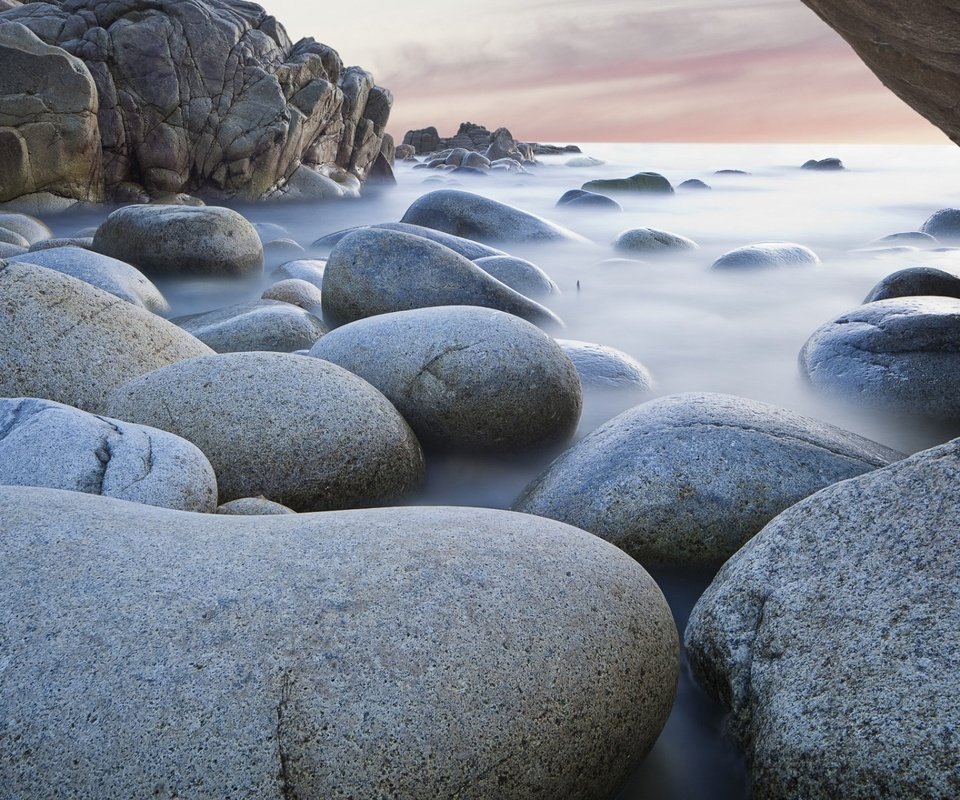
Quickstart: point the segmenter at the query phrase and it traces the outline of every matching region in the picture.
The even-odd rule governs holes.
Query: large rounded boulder
[[[199,275],[206,276],[236,276],[261,271],[264,259],[263,246],[255,228],[240,214],[230,209],[212,206],[195,207],[142,204],[123,207],[111,213],[95,232],[93,247],[97,252],[133,264],[148,274],[167,276]]]
[[[332,251],[325,267],[322,288],[322,308],[325,321],[335,326],[380,314],[436,306],[471,305],[497,309],[540,324],[559,324],[559,320],[552,312],[493,277],[465,257],[441,245],[424,238],[401,232],[372,228],[358,229],[339,242]]]
[[[575,432],[582,406],[580,384],[575,368],[559,346],[538,328],[516,317],[494,310],[463,306],[447,306],[386,314],[355,322],[332,331],[312,348],[309,355],[338,364],[363,378],[386,395],[424,443],[443,450],[508,451],[564,440]]]
[[[939,296],[960,298],[960,277],[956,274],[932,267],[917,266],[903,269],[886,276],[870,291],[863,303],[875,302],[899,297],[918,296]]]
[[[75,278],[47,268],[23,263],[0,262],[0,396],[45,398],[90,411],[101,411],[106,395],[116,387],[140,375],[181,360],[213,353],[206,345],[178,327],[152,313]]]
[[[725,565],[694,608],[685,636],[693,676],[730,711],[729,729],[746,750],[755,798],[830,800],[834,798],[944,798],[957,796],[960,743],[954,734],[960,710],[956,689],[960,676],[960,537],[960,509],[954,499],[960,479],[960,442],[955,441],[870,473],[830,487],[783,512]]]
[[[327,330],[322,320],[300,307],[281,300],[261,299],[176,318],[171,320],[219,353],[249,351],[269,351],[290,352],[311,347]],[[316,288],[307,283],[308,288]]]
[[[854,434],[774,406],[728,395],[692,393],[669,396],[637,406],[604,424],[560,457],[522,493],[514,509],[567,522],[611,541],[643,563],[717,565],[729,558],[779,512],[826,486],[886,465],[903,455]]]
[[[421,448],[407,424],[383,395],[355,375],[332,364],[298,355],[250,352],[225,354],[192,359],[147,374],[115,390],[108,401],[108,413],[114,417],[168,430],[196,444],[210,460],[216,472],[221,502],[260,495],[298,511],[325,510],[376,504],[403,496],[419,485],[424,471]]]
[[[187,514],[52,490],[0,487],[0,564],[0,638],[5,656],[0,695],[5,735],[0,738],[0,781],[9,795],[52,798],[174,796],[211,800],[233,797],[339,798],[521,800],[537,797],[594,800],[610,796],[652,746],[670,711],[678,673],[678,635],[662,593],[638,564],[598,538],[556,522],[499,511],[463,508],[394,508],[320,514],[247,517]]]
[[[46,487],[100,495],[151,505],[196,512],[211,512],[216,509],[218,494],[214,472],[208,460],[194,444],[165,431],[98,416],[55,402],[29,398],[0,398],[0,484]]]
[[[819,257],[810,249],[802,245],[783,242],[769,242],[748,245],[740,247],[723,254],[713,262],[711,269],[725,271],[762,269],[782,267],[792,267],[813,266],[821,264]]]
[[[799,356],[801,369],[816,390],[859,406],[942,419],[960,419],[960,299],[928,296],[894,298],[868,303],[838,317],[815,331],[805,344]]]
[[[516,208],[476,194],[454,189],[441,189],[422,195],[408,208],[401,221],[434,229],[458,236],[483,242],[534,242],[539,243],[562,242],[587,242],[585,238],[552,222]]]

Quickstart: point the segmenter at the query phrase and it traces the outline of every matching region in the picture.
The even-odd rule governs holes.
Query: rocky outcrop
[[[960,109],[957,102],[957,81],[960,74],[960,41],[957,37],[957,5],[946,0],[913,0],[907,4],[900,0],[802,0],[841,35],[885,85],[913,108],[942,130],[955,142],[960,143]]]
[[[46,208],[77,200],[138,200],[169,193],[256,199],[281,189],[299,168],[324,167],[336,181],[338,171],[347,171],[363,180],[379,153],[393,96],[360,67],[344,68],[336,51],[309,38],[292,44],[281,24],[257,5],[226,0],[66,0],[61,3],[31,2],[0,13],[0,54],[6,67],[0,80],[0,202],[31,194]]]
[[[516,141],[507,128],[499,128],[492,132],[483,126],[470,122],[465,122],[460,124],[457,134],[448,138],[441,137],[435,127],[431,126],[423,129],[411,130],[406,133],[402,144],[413,147],[416,154],[422,154],[446,151],[458,148],[484,153],[492,160],[507,157],[519,160],[533,160],[536,155],[548,155],[564,153],[580,153],[580,148],[573,144],[561,147]]]

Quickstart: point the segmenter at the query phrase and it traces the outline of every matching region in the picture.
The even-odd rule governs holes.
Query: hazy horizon
[[[380,11],[362,27],[345,15],[328,19],[296,0],[261,0],[296,39],[309,35],[337,49],[346,64],[361,64],[395,95],[389,130],[398,140],[408,129],[435,125],[443,136],[452,135],[461,121],[509,127],[518,138],[562,142],[643,142],[950,143],[946,136],[887,90],[841,38],[798,0],[595,0],[588,9],[570,0],[536,1],[519,9],[504,0],[489,0],[482,14],[453,12],[438,0],[417,0]]]

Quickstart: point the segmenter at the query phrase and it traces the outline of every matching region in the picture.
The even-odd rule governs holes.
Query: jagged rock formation
[[[442,138],[434,126],[422,129],[407,131],[402,144],[412,146],[417,154],[440,152],[460,148],[475,152],[488,153],[487,157],[493,160],[506,157],[512,157],[518,160],[533,160],[536,155],[544,155],[568,152],[580,153],[580,148],[574,145],[563,147],[515,141],[508,128],[500,128],[492,132],[483,126],[470,122],[465,122],[460,124],[457,134],[448,138]]]
[[[345,68],[334,49],[306,38],[293,45],[280,23],[256,4],[234,0],[57,0],[18,4],[5,0],[1,4],[0,33],[0,155],[0,203],[30,194],[40,207],[51,208],[72,200],[140,200],[166,193],[186,193],[215,198],[255,199],[281,192],[291,178],[301,187],[307,182],[299,172],[319,170],[339,183],[355,183],[348,173],[363,181],[379,152],[392,101],[391,92],[375,85],[373,76],[358,66]]]
[[[960,76],[960,39],[957,26],[958,4],[950,0],[802,0],[841,35],[886,86],[960,145],[960,94],[957,87]]]

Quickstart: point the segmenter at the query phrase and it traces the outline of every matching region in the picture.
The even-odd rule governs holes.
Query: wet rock
[[[960,209],[946,208],[936,212],[927,219],[921,227],[921,231],[934,237],[940,242],[952,244],[960,242]]]
[[[285,302],[302,308],[315,315],[320,315],[322,296],[320,289],[314,284],[301,279],[286,279],[275,283],[262,293],[262,299]]]
[[[556,339],[556,341],[570,359],[577,371],[583,389],[631,389],[640,392],[650,391],[653,387],[653,380],[648,370],[638,361],[624,352],[605,345],[575,340]]]
[[[604,195],[579,189],[573,189],[564,193],[556,203],[557,207],[606,209],[616,211],[622,211],[621,205],[616,201]]]
[[[323,276],[326,264],[326,260],[314,259],[299,259],[284,263],[271,273],[272,278],[281,280],[290,279],[302,280],[313,285],[319,289],[322,287]]]
[[[679,190],[688,191],[686,190],[694,191],[709,190],[713,188],[700,179],[689,179],[679,184],[677,188]]]
[[[553,280],[541,269],[534,264],[524,259],[505,255],[503,256],[492,256],[476,259],[474,263],[495,278],[521,294],[531,298],[539,298],[560,292],[559,288]]]
[[[492,162],[485,156],[479,153],[469,152],[463,158],[461,162],[461,166],[466,167],[481,169],[489,168]]]
[[[528,487],[514,505],[515,510],[568,522],[609,540],[643,563],[719,565],[739,549],[778,513],[824,487],[888,464],[902,455],[851,433],[777,407],[729,395],[692,393],[669,396],[637,406],[606,423],[565,453]]]
[[[297,514],[293,510],[262,497],[242,498],[221,505],[216,509],[216,513],[221,515],[244,516],[271,516]]]
[[[699,245],[689,238],[665,231],[653,228],[635,228],[623,232],[617,236],[613,243],[615,249],[626,252],[639,252],[651,254],[667,251],[686,250],[699,250]]]
[[[321,319],[296,305],[272,299],[263,299],[256,301],[241,303],[205,312],[175,318],[171,321],[190,333],[217,353],[260,351],[290,352],[311,347],[327,330]]]
[[[261,270],[263,265],[263,246],[254,227],[237,212],[221,207],[200,207],[133,205],[116,210],[99,226],[94,237],[94,249],[101,253],[135,265],[149,274],[170,276],[189,275],[206,275],[213,276],[242,275]]]
[[[321,360],[280,353],[242,352],[191,359],[137,378],[112,393],[107,410],[113,416],[168,430],[193,442],[207,455],[216,472],[221,501],[261,495],[298,511],[327,510],[380,503],[400,497],[417,487],[424,473],[419,444],[399,414],[377,390],[347,371]]]
[[[466,258],[443,246],[424,238],[396,231],[368,228],[353,232],[336,245],[326,265],[322,289],[324,320],[335,326],[383,313],[444,305],[472,305],[494,308],[543,324],[559,324],[558,318],[547,309],[498,281]]]
[[[12,262],[0,265],[0,383],[0,396],[45,398],[94,412],[102,411],[103,400],[112,389],[140,375],[179,360],[212,353],[207,346],[183,330],[156,315],[70,276],[36,265]]]
[[[408,208],[401,221],[431,228],[459,236],[485,242],[587,242],[584,238],[547,220],[479,195],[459,190],[446,189],[430,192],[420,197]]]
[[[958,744],[950,733],[957,718],[958,642],[958,507],[953,501],[960,476],[960,452],[955,441],[871,473],[831,486],[782,513],[725,565],[695,607],[685,634],[691,666],[698,681],[730,710],[729,729],[746,750],[755,798],[807,798],[950,797],[957,791]]]
[[[504,158],[513,158],[521,161],[526,157],[520,151],[517,143],[508,129],[504,128],[498,128],[491,136],[490,144],[485,153],[486,158],[492,162]]]
[[[8,735],[0,739],[0,776],[11,795],[32,795],[41,784],[54,796],[135,797],[162,787],[201,800],[238,796],[322,799],[337,797],[434,798],[456,791],[463,800],[526,800],[537,795],[583,800],[609,796],[649,750],[669,715],[678,671],[677,631],[662,594],[640,566],[597,538],[555,522],[486,509],[417,507],[253,518],[185,514],[50,490],[2,487],[0,505],[5,533],[0,539],[0,617],[5,638],[17,642],[16,656],[7,663],[0,693]],[[203,747],[197,747],[197,720],[203,720]],[[54,600],[57,614],[40,613]],[[244,702],[233,702],[241,682]]]
[[[158,314],[164,314],[171,308],[157,287],[136,268],[122,261],[85,249],[72,246],[65,246],[37,251],[16,256],[14,261],[38,265],[74,277],[137,306],[145,308]]]
[[[960,298],[960,276],[933,267],[910,267],[896,272],[886,277],[875,286],[863,301],[867,303],[899,297],[928,295]]]
[[[106,496],[138,503],[196,512],[213,512],[217,502],[217,487],[213,469],[201,451],[188,441],[161,430],[94,415],[66,405],[45,400],[26,398],[0,398],[0,485],[38,486]]]
[[[424,226],[405,223],[381,223],[369,226],[360,226],[338,231],[323,237],[312,244],[314,248],[331,249],[347,235],[362,228],[372,228],[402,232],[425,238],[442,245],[454,251],[470,260],[475,260],[486,257],[507,255],[504,251],[485,245],[467,238],[460,237]]]
[[[583,184],[582,190],[601,193],[608,192],[622,192],[672,194],[674,190],[669,181],[663,176],[654,172],[641,172],[627,178],[603,179],[593,180]]]
[[[336,329],[312,348],[309,355],[338,364],[365,379],[388,397],[426,445],[449,451],[511,451],[562,440],[574,434],[581,411],[581,391],[575,368],[557,344],[533,325],[500,311],[464,306],[446,306],[380,315]]]
[[[713,262],[712,269],[723,270],[732,270],[816,265],[821,263],[819,257],[807,247],[797,244],[782,242],[769,242],[749,245],[737,248],[722,255]]]
[[[819,328],[807,341],[800,354],[800,367],[815,389],[863,407],[878,408],[934,418],[960,419],[960,299],[923,296],[895,298],[868,303],[842,315]]]
[[[840,171],[845,169],[842,161],[838,158],[833,157],[819,160],[813,159],[807,161],[802,165],[802,169],[818,171]]]

